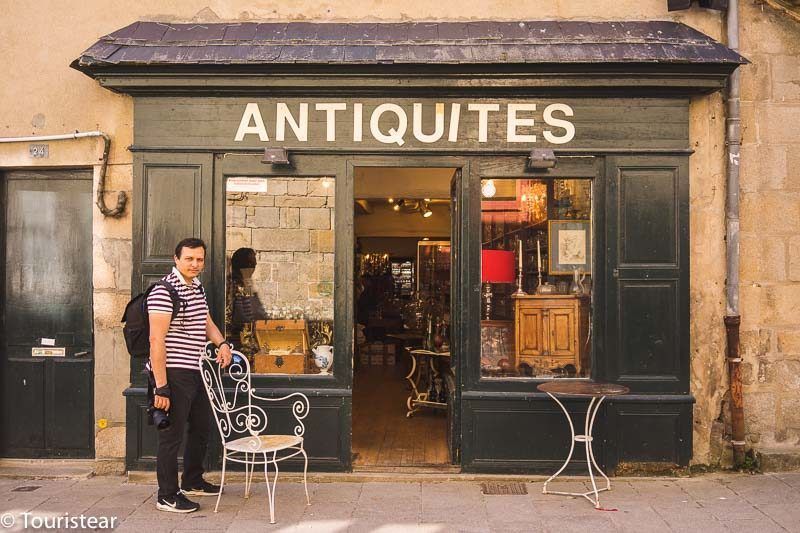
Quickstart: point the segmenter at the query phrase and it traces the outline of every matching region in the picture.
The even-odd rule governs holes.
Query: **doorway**
[[[90,458],[94,456],[93,398],[92,217],[92,172],[56,171],[10,172],[2,176],[2,197],[4,229],[0,235],[3,271],[0,355],[3,391],[0,412],[0,456],[27,458],[60,457]]]
[[[353,466],[357,469],[411,468],[446,469],[454,462],[452,431],[456,387],[454,358],[451,354],[451,263],[452,209],[451,186],[458,173],[456,168],[400,167],[364,167],[354,168],[354,287],[353,300],[355,336],[352,431]]]

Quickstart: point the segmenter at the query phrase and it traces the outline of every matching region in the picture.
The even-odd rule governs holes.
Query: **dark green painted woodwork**
[[[609,157],[607,163],[607,272],[605,281],[607,285],[605,350],[610,354],[605,360],[608,379],[626,384],[635,392],[689,394],[689,234],[688,157]]]
[[[3,280],[0,299],[0,370],[3,391],[0,408],[0,455],[8,457],[65,457],[88,458],[94,455],[94,377],[92,289],[92,171],[56,171],[11,172],[1,175],[3,231],[0,235],[0,268]],[[65,348],[65,357],[33,357],[31,348],[44,345],[43,339],[53,339],[55,347]]]
[[[212,150],[277,146],[298,149],[362,150],[373,149],[399,153],[415,150],[450,150],[454,151],[527,150],[534,147],[568,149],[686,149],[688,145],[689,100],[685,98],[567,98],[552,95],[535,97],[483,98],[402,98],[392,97],[355,99],[351,97],[336,99],[316,97],[265,98],[261,97],[200,98],[140,97],[134,101],[135,146],[208,148]],[[381,103],[396,103],[405,110],[409,121],[403,145],[381,143],[374,139],[370,127],[370,117],[373,109]],[[561,112],[553,116],[573,122],[576,131],[574,139],[566,144],[548,144],[542,133],[544,127],[556,135],[563,135],[563,128],[545,126],[542,115],[545,107],[553,103],[565,103],[573,108],[574,116],[566,118]],[[299,141],[287,124],[284,141],[277,141],[275,134],[276,106],[278,102],[286,103],[295,118],[299,117],[299,102],[308,103],[308,141]],[[535,103],[537,111],[517,113],[519,118],[534,118],[534,127],[518,127],[519,134],[536,134],[537,143],[507,143],[507,120],[506,107],[507,103]],[[437,102],[445,103],[444,133],[441,139],[432,143],[421,143],[412,134],[412,105],[415,101],[422,104],[422,132],[430,134],[434,131],[434,107]],[[234,140],[245,108],[248,102],[258,103],[270,141],[262,142],[256,134],[247,134],[241,143]],[[326,113],[314,110],[314,103],[344,102],[348,109],[336,113],[336,141],[326,141]],[[478,142],[478,113],[466,110],[469,103],[498,103],[501,111],[488,113],[486,142]],[[458,142],[448,141],[451,103],[461,103]],[[353,142],[353,103],[363,103],[362,142]],[[381,132],[397,126],[397,120],[391,112],[382,115]]]

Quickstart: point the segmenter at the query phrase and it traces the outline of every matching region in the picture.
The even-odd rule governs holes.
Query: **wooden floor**
[[[362,366],[355,371],[353,397],[353,427],[352,444],[354,455],[354,467],[418,467],[450,464],[447,440],[447,411],[424,409],[415,413],[412,418],[407,418],[406,398],[410,395],[404,375],[403,366],[399,360],[396,366]]]

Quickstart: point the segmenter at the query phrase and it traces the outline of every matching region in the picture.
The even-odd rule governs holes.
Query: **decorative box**
[[[306,372],[309,349],[308,334],[305,320],[261,320],[256,322],[255,331],[260,350],[254,357],[254,373],[265,373],[302,374]]]

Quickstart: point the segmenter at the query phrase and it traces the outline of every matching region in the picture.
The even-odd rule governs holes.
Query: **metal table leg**
[[[575,496],[582,496],[591,502],[596,508],[600,508],[599,492],[611,490],[610,480],[598,466],[594,457],[592,444],[593,440],[592,436],[594,421],[605,396],[593,397],[590,402],[587,410],[584,427],[584,433],[576,435],[570,415],[563,404],[555,395],[548,392],[547,394],[557,403],[566,416],[571,432],[570,450],[566,459],[561,468],[544,483],[543,494],[553,494]],[[587,466],[593,490],[587,492],[579,493],[556,491],[547,491],[547,485],[563,472],[572,458],[576,442],[584,442]],[[595,469],[606,481],[606,487],[598,488],[594,473]]]

